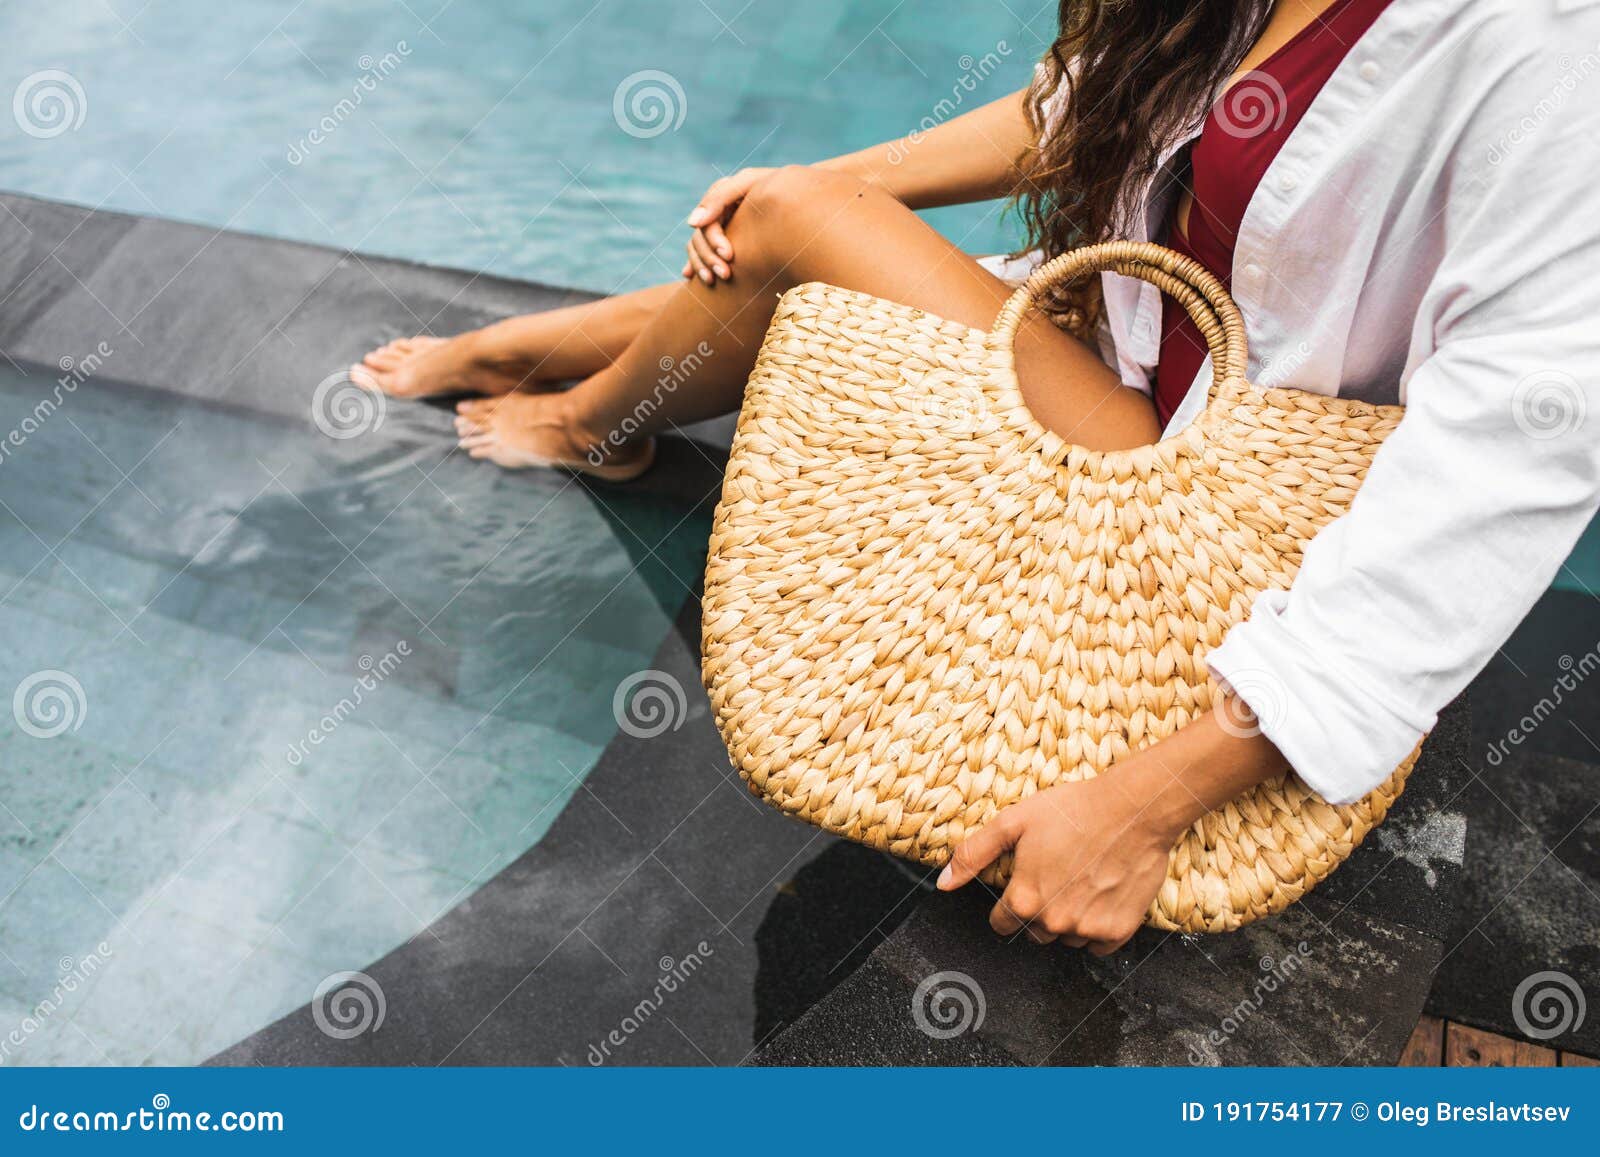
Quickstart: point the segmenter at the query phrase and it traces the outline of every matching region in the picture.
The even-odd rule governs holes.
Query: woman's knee
[[[801,210],[828,196],[837,197],[851,190],[863,187],[862,181],[848,175],[803,165],[788,165],[775,170],[757,182],[746,197],[744,207],[754,210],[757,215],[776,212]]]
[[[860,179],[844,174],[798,165],[779,168],[757,183],[750,191],[734,216],[732,227],[743,232],[759,246],[768,246],[781,250],[784,239],[809,241],[831,223],[840,221],[840,213],[851,201],[871,194],[871,188]]]

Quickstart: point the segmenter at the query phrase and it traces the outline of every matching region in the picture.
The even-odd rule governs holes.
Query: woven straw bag
[[[864,844],[934,867],[999,810],[1042,788],[1098,775],[1221,702],[1204,658],[1247,613],[1258,591],[1288,586],[1311,537],[1347,509],[1376,451],[1403,409],[1249,385],[1243,320],[1222,285],[1198,264],[1154,245],[1114,242],[1078,250],[1045,263],[1009,300],[989,334],[887,301],[813,282],[782,296],[749,383],[713,528],[703,601],[703,672],[716,720],[738,771],[753,791],[787,813]],[[1013,367],[1012,340],[1024,315],[1048,289],[1106,269],[1147,280],[1178,299],[1200,326],[1213,357],[1215,383],[1205,413],[1185,431],[1148,447],[1103,453],[1071,445],[1037,423],[1024,406]],[[1415,751],[1381,788],[1351,806],[1330,806],[1290,773],[1256,787],[1198,821],[1178,842],[1146,923],[1181,931],[1226,931],[1290,905],[1341,863],[1391,808],[1417,756]],[[998,885],[1010,869],[1005,860],[984,877]]]

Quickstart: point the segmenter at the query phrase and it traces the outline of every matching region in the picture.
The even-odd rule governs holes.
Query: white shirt
[[[1395,0],[1349,53],[1279,153],[1250,202],[1237,240],[1232,288],[1251,337],[1250,381],[1408,406],[1403,421],[1380,450],[1350,511],[1316,536],[1289,591],[1267,590],[1209,658],[1212,673],[1250,704],[1266,733],[1304,780],[1330,802],[1350,802],[1382,783],[1502,644],[1552,580],[1600,501],[1600,0]],[[1159,355],[1161,300],[1153,286],[1113,274],[1105,277],[1106,320],[1123,382],[1147,392]],[[1152,240],[1171,213],[1171,197],[1148,192],[1132,239]],[[1208,361],[1168,429],[1182,428],[1202,409],[1212,372]],[[1168,150],[1165,168],[1194,133]]]

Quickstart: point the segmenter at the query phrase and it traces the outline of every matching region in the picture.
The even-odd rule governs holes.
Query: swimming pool
[[[0,650],[26,709],[0,717],[0,1028],[27,1028],[0,1063],[187,1063],[201,1060],[308,1000],[318,982],[403,944],[542,836],[617,729],[612,692],[647,664],[699,569],[708,524],[697,502],[594,492],[558,476],[506,475],[450,455],[449,415],[427,406],[391,406],[381,427],[344,441],[249,406],[117,383],[115,358],[0,461]],[[0,13],[15,100],[0,141],[6,187],[38,196],[605,291],[676,276],[686,210],[711,179],[738,165],[816,158],[885,138],[1020,85],[1042,44],[1006,6],[721,0],[666,6],[628,0],[407,4],[370,0],[331,5],[68,0],[45,21]],[[57,376],[0,366],[0,432],[27,427]],[[994,212],[952,209],[935,221],[974,250],[1011,244]],[[63,354],[138,341],[148,316],[121,311]],[[92,280],[93,247],[71,263],[71,277]],[[240,315],[240,330],[277,320]]]

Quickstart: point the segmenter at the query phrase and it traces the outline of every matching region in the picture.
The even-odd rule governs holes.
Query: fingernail
[[[726,279],[730,276],[730,270],[725,266],[719,264],[716,268],[716,272],[719,277]]]
[[[687,220],[687,224],[694,227],[698,227],[705,219],[707,215],[705,209],[698,207],[689,214]]]
[[[936,886],[941,890],[946,890],[951,886],[954,876],[953,865],[947,864],[943,869],[938,877]]]
[[[731,247],[726,245],[722,245],[717,248],[717,253],[725,259],[731,258]]]
[[[702,281],[709,285],[713,280],[713,274],[709,271],[702,271],[701,276]]]

